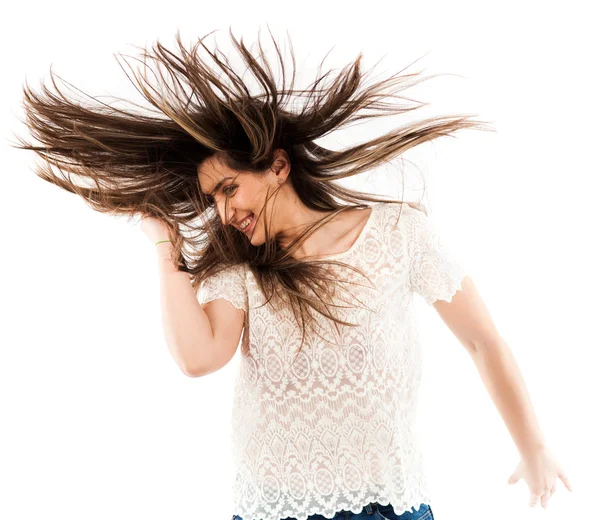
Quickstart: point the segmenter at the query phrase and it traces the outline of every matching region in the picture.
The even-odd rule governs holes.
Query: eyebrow
[[[222,186],[225,181],[234,178],[232,177],[225,177],[218,182],[213,189],[209,194],[209,195],[213,196],[216,191]]]

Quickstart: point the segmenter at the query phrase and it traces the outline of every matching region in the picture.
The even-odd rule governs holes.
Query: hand
[[[556,478],[560,478],[567,489],[572,493],[572,488],[564,471],[549,450],[544,447],[529,457],[520,461],[516,469],[508,480],[508,484],[514,484],[522,478],[526,481],[530,491],[530,500],[529,505],[534,508],[541,496],[541,506],[545,509],[550,498],[554,493],[556,489]]]
[[[172,240],[171,235],[171,229],[167,223],[160,219],[146,215],[142,215],[141,224],[141,229],[152,242],[154,244],[160,240]]]

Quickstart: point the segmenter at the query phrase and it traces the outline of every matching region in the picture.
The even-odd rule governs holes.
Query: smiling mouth
[[[248,231],[253,227],[255,219],[255,215],[252,213],[241,223],[245,223],[248,222],[248,224],[244,227],[240,226],[240,230],[245,233],[247,234]]]

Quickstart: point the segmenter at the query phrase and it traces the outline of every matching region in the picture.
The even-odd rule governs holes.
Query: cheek
[[[234,198],[235,203],[239,208],[243,208],[245,210],[250,210],[254,211],[254,209],[257,205],[258,198],[252,188],[252,186],[243,185],[239,187],[236,191]]]
[[[259,208],[263,206],[267,198],[269,192],[268,185],[260,181],[253,181],[248,184],[246,191],[252,200],[254,205]]]

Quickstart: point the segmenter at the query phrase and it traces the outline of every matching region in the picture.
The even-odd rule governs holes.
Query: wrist
[[[540,455],[545,453],[548,449],[547,443],[541,440],[537,442],[527,446],[521,450],[521,457],[524,459],[529,459],[539,457]]]
[[[174,244],[170,241],[160,241],[155,244],[155,249],[158,257],[164,260],[173,261],[174,253]]]

